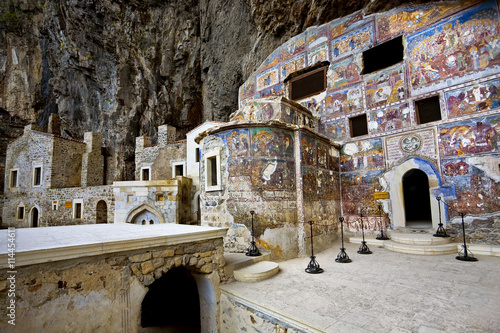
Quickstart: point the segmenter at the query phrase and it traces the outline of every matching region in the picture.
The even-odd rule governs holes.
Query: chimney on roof
[[[50,114],[49,118],[48,129],[48,133],[56,135],[60,135],[60,127],[59,116],[56,114]]]

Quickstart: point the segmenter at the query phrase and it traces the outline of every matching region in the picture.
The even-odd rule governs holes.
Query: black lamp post
[[[254,239],[254,230],[253,215],[256,213],[252,210],[250,211],[252,218],[252,239],[251,244],[246,253],[247,256],[260,256],[261,254],[258,248],[256,247]]]
[[[310,259],[311,259],[306,269],[305,268],[305,272],[312,274],[318,274],[323,272],[324,270],[320,267],[319,263],[315,260],[316,257],[314,256],[313,249],[313,229],[312,227],[313,221],[309,221],[311,233],[311,254]]]
[[[362,235],[363,239],[361,243],[361,245],[357,253],[362,254],[370,254],[372,253],[366,244],[365,238],[364,235],[364,225],[362,217],[363,217],[362,213],[360,213],[360,218],[362,229]]]
[[[463,255],[460,255],[455,258],[458,260],[465,261],[469,261],[474,262],[479,260],[473,256],[472,253],[468,253],[468,249],[467,249],[465,232],[464,215],[465,215],[462,211],[460,214],[462,219],[463,239],[464,245],[463,243],[462,249],[463,247]]]
[[[378,240],[388,240],[391,238],[387,236],[387,233],[384,234],[385,224],[385,218],[384,220],[384,224],[382,224],[381,210],[381,206],[379,203],[378,207],[379,213],[380,233],[376,238]]]
[[[436,200],[438,201],[439,215],[439,222],[438,227],[435,234],[432,236],[437,237],[451,237],[445,232],[447,231],[443,228],[443,224],[441,220],[441,204],[440,206],[441,201],[441,197],[437,195]]]
[[[343,217],[339,217],[339,220],[341,224],[341,235],[342,245],[341,250],[336,259],[335,260],[336,262],[341,263],[348,263],[352,261],[349,257],[345,251],[344,242],[343,225],[344,219]]]

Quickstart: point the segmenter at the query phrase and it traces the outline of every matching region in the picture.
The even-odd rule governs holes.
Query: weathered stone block
[[[147,260],[151,259],[151,253],[149,252],[145,253],[138,254],[130,257],[129,256],[129,260],[132,262],[143,262]]]
[[[155,268],[157,268],[163,265],[164,263],[164,259],[162,258],[156,258],[152,260],[154,267]]]
[[[171,249],[169,249],[164,251],[163,252],[163,257],[173,257],[175,255],[175,251]]]
[[[151,261],[147,261],[141,264],[141,270],[143,274],[147,274],[153,271],[155,267],[154,266],[153,262],[150,260]]]

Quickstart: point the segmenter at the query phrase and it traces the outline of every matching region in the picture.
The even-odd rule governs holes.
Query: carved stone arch
[[[33,228],[38,227],[40,227],[40,216],[41,211],[39,206],[37,205],[35,205],[30,209],[29,214],[29,227]]]
[[[141,214],[145,212],[148,212],[154,215],[157,219],[160,224],[165,223],[165,220],[162,214],[154,207],[149,204],[145,203],[142,203],[142,204],[130,210],[125,221],[127,222],[125,223],[134,223],[135,218]]]
[[[425,159],[417,158],[409,158],[394,169],[386,174],[385,178],[390,180],[389,189],[392,208],[393,227],[396,229],[402,227],[406,227],[405,207],[403,193],[403,177],[409,170],[416,169],[423,171],[427,175],[429,182],[429,190],[432,195],[434,189],[435,190],[441,187],[441,178],[438,171],[434,165]],[[432,228],[436,229],[438,227],[439,219],[439,209],[438,202],[431,194],[430,200]]]

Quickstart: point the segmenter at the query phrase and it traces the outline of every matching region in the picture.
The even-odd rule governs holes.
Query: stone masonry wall
[[[87,186],[98,186],[104,184],[104,157],[102,154],[101,144],[102,142],[102,135],[98,133],[87,132],[84,136],[84,140],[86,144],[86,150],[82,157],[81,185],[84,187]]]
[[[42,329],[49,332],[137,332],[140,324],[141,303],[151,284],[172,268],[183,266],[193,274],[211,277],[217,281],[225,279],[223,268],[224,263],[222,239],[211,240],[152,248],[146,251],[122,252],[116,254],[41,264],[17,268],[16,293],[16,326],[8,325],[6,320],[0,321],[0,332],[34,332]],[[0,315],[7,319],[7,295],[9,283],[6,279],[8,275],[5,270],[0,270]],[[175,300],[165,299],[170,302]]]
[[[35,206],[39,212],[39,226],[43,227],[48,226],[86,224],[91,224],[96,223],[96,213],[97,203],[102,200],[106,203],[107,211],[107,223],[113,223],[114,219],[114,200],[112,186],[95,186],[83,188],[79,187],[56,189],[48,189],[44,191],[31,191],[24,195],[12,195],[7,198],[4,203],[3,213],[5,226],[24,227],[30,227],[29,213]],[[76,199],[82,199],[83,205],[83,213],[81,219],[77,219],[73,218],[73,201]],[[24,205],[25,211],[24,217],[21,221],[17,219],[17,208]]]
[[[115,223],[122,223],[127,222],[136,223],[135,218],[140,215],[143,211],[155,211],[162,216],[163,222],[168,223],[185,223],[190,221],[191,199],[190,201],[192,182],[190,178],[182,177],[176,177],[176,179],[159,181],[139,182],[116,182],[113,188],[115,203]],[[154,223],[161,223],[156,217]]]
[[[136,165],[136,169],[135,176],[136,180],[140,180],[141,167],[151,167],[151,171],[150,180],[165,180],[173,178],[172,171],[172,163],[179,162],[186,162],[186,142],[171,143],[166,145],[159,145],[150,146],[151,140],[150,138],[140,137],[136,139],[136,153],[135,157]]]
[[[53,155],[51,177],[51,188],[61,188],[81,186],[82,170],[82,158],[86,148],[85,144],[83,142],[74,140],[66,139],[58,137],[54,137],[53,146]],[[102,166],[101,168],[101,174],[102,172]],[[44,134],[45,135],[51,135],[49,134]]]
[[[39,190],[43,187],[50,187],[52,158],[52,150],[54,137],[49,135],[45,135],[41,132],[31,129],[37,127],[33,125],[27,125],[22,136],[9,145],[7,152],[5,170],[5,184],[10,185],[10,170],[14,169],[18,169],[18,187],[5,186],[4,192],[7,196],[11,193],[22,193],[31,190]],[[33,176],[33,168],[34,164],[42,166],[42,172],[41,187],[32,188]]]

